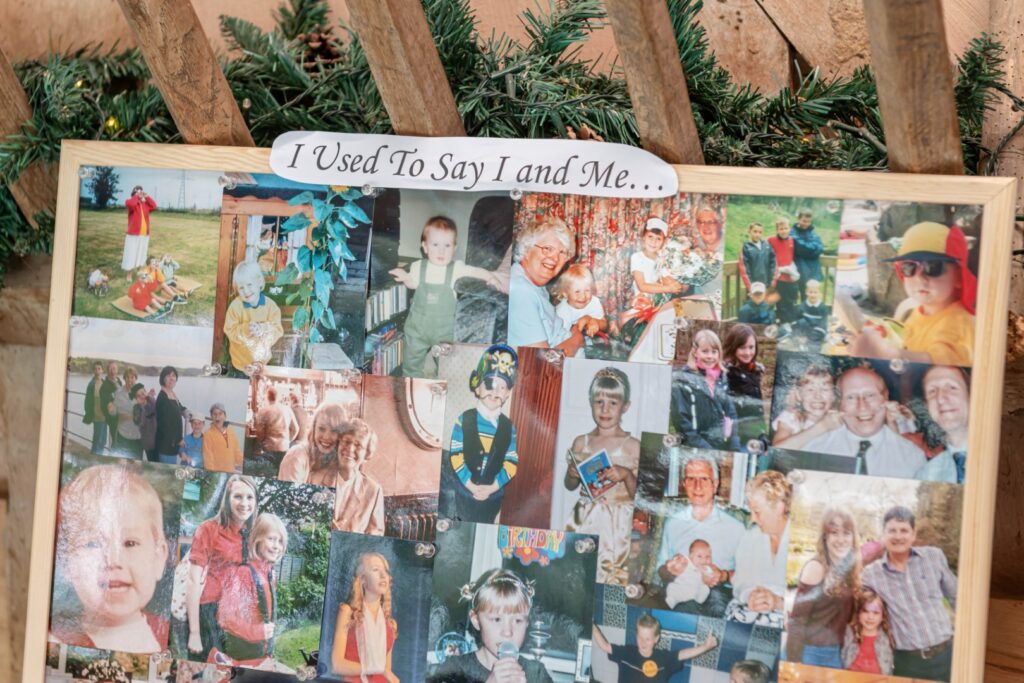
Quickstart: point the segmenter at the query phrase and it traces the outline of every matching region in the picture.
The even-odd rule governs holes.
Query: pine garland
[[[638,145],[638,132],[622,72],[579,59],[579,49],[590,33],[606,21],[601,0],[573,0],[552,5],[550,12],[523,12],[524,41],[502,36],[479,37],[469,0],[422,0],[435,41],[468,135],[498,137],[561,138],[588,127],[609,141]],[[885,141],[873,75],[867,66],[846,77],[825,78],[817,68],[800,77],[798,86],[769,96],[735,83],[710,50],[705,30],[695,21],[702,0],[667,0],[706,162],[715,165],[881,170],[886,166]],[[221,65],[258,146],[269,146],[281,132],[300,129],[390,134],[392,127],[357,36],[342,24],[347,40],[334,37],[325,0],[287,0],[275,13],[276,27],[267,33],[241,18],[221,17],[220,29],[232,51]],[[61,139],[94,139],[174,143],[182,140],[139,51],[89,48],[15,66],[35,112],[21,133],[0,141],[0,283],[12,258],[49,251],[52,244],[52,216],[37,230],[20,214],[6,185],[34,160],[57,161]],[[1002,46],[986,34],[974,40],[959,61],[955,91],[966,172],[975,173],[988,152],[980,143],[984,112],[998,92],[1017,101],[1005,87]]]

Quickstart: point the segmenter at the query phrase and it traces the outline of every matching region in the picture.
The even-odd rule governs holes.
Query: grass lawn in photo
[[[152,214],[152,232],[149,243],[149,256],[159,258],[169,253],[180,266],[175,275],[197,281],[201,284],[184,303],[176,304],[168,314],[154,321],[166,324],[211,327],[213,323],[217,264],[220,234],[220,216],[218,212],[189,212],[159,209]],[[121,265],[127,221],[124,206],[115,209],[99,210],[81,208],[79,214],[78,251],[76,257],[74,315],[125,320],[140,320],[117,309],[112,303],[127,293],[130,286]],[[105,296],[98,296],[88,291],[87,280],[90,272],[99,266],[109,277],[109,288]]]
[[[295,669],[306,665],[305,659],[299,650],[304,650],[307,654],[319,648],[320,638],[320,623],[311,623],[301,626],[292,628],[275,639],[273,656],[278,662]]]

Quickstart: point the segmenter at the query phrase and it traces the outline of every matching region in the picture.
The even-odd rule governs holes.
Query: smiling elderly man
[[[841,425],[812,440],[801,450],[857,458],[856,472],[863,474],[907,478],[914,478],[917,472],[926,462],[926,456],[922,450],[886,425],[888,393],[884,380],[873,370],[867,367],[857,367],[846,370],[840,377],[838,383]]]

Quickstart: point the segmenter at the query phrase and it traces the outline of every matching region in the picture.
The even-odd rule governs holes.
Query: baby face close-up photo
[[[160,510],[159,503],[152,503],[140,494],[137,498],[123,498],[115,509],[101,507],[101,500],[81,505],[80,518],[73,547],[65,559],[67,573],[88,620],[99,626],[115,626],[137,616],[152,599],[156,585],[164,571],[168,555],[168,547],[162,532],[162,517],[153,513]]]

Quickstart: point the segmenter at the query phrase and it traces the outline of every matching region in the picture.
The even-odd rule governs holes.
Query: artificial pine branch
[[[579,48],[605,17],[599,0],[548,1],[546,11],[526,11],[522,16],[527,38],[520,42],[504,36],[479,36],[469,0],[421,0],[467,133],[473,136],[546,138],[567,137],[567,130],[590,129],[608,141],[638,145],[638,133],[622,71],[613,67],[608,73],[579,58]],[[667,0],[706,162],[727,165],[881,170],[886,166],[885,141],[872,71],[865,67],[846,77],[826,78],[816,69],[800,76],[798,85],[769,96],[734,82],[710,49],[705,30],[697,22],[701,0]],[[310,33],[330,34],[325,0],[286,0],[275,13],[276,27],[268,33],[239,18],[221,17],[221,31],[232,50],[221,64],[257,144],[267,146],[282,132],[299,129],[375,133],[392,133],[391,123],[372,78],[362,46],[347,26],[339,26],[348,39],[331,43],[329,61],[308,60]],[[34,161],[56,161],[62,139],[113,139],[127,141],[178,142],[179,134],[138,50],[104,50],[94,46],[15,67],[36,113],[20,133],[0,140],[0,279],[10,258],[49,249],[50,231],[35,229],[20,215],[5,185]],[[1004,86],[1002,46],[985,34],[972,42],[957,64],[956,98],[966,170],[975,173],[987,151],[981,145],[981,122],[993,96],[1021,100]]]

